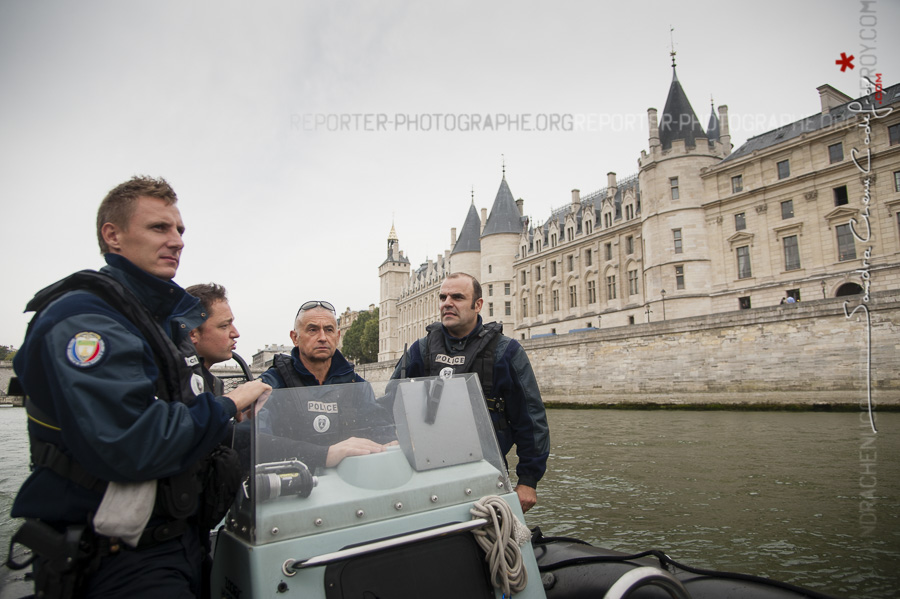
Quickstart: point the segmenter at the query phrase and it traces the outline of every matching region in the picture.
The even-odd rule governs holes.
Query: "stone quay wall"
[[[12,361],[0,361],[0,397],[6,396],[10,379],[14,376],[14,373],[12,365]]]
[[[814,407],[818,405],[860,407],[867,403],[867,381],[871,381],[874,407],[900,407],[900,291],[874,293],[864,305],[860,296],[815,300],[769,307],[575,333],[520,341],[530,357],[545,402],[549,405],[708,405],[741,407],[771,405]],[[359,365],[356,370],[373,385],[376,394],[382,394],[397,361]],[[7,402],[6,391],[12,372],[11,362],[0,362],[0,398]],[[862,304],[868,309],[871,322],[871,349],[869,353],[865,310],[859,307],[849,319],[845,315],[845,299],[849,313]],[[237,370],[223,370],[219,374],[237,374]]]
[[[827,299],[589,331],[521,341],[531,361],[546,404],[579,404],[600,406],[637,404],[731,406],[835,406],[860,407],[867,403],[867,380],[871,381],[874,406],[900,406],[900,291],[874,293],[864,305],[860,296]],[[360,366],[357,370],[381,392],[396,363],[392,361]],[[845,315],[845,299],[849,314],[862,303],[868,310],[871,321],[871,355],[868,351],[866,314],[861,307],[849,318]]]
[[[18,397],[9,396],[7,392],[10,380],[14,375],[14,371],[12,365],[12,360],[8,361],[0,361],[0,405],[23,405],[22,398]]]

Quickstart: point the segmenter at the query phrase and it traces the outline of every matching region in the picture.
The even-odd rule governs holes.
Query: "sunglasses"
[[[321,307],[334,313],[337,313],[334,307],[330,302],[324,301],[315,300],[313,301],[308,301],[302,304],[297,312],[297,316],[299,316],[300,312],[316,308]]]

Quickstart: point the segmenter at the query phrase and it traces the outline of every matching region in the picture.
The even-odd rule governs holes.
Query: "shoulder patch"
[[[67,344],[66,354],[70,363],[79,368],[85,368],[96,365],[102,358],[106,351],[105,342],[98,333],[87,331],[75,334]]]

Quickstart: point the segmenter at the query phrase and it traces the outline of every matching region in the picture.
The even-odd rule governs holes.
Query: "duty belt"
[[[186,531],[188,526],[187,520],[183,519],[166,522],[153,527],[149,527],[144,530],[136,548],[124,544],[120,538],[97,535],[95,539],[98,550],[102,556],[115,554],[123,550],[141,550],[149,548],[178,537]]]

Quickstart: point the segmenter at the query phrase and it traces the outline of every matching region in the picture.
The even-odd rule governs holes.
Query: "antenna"
[[[675,60],[676,53],[674,49],[674,37],[673,33],[675,28],[670,25],[670,40],[671,48],[670,55],[672,59],[672,63],[673,69],[676,65]]]

